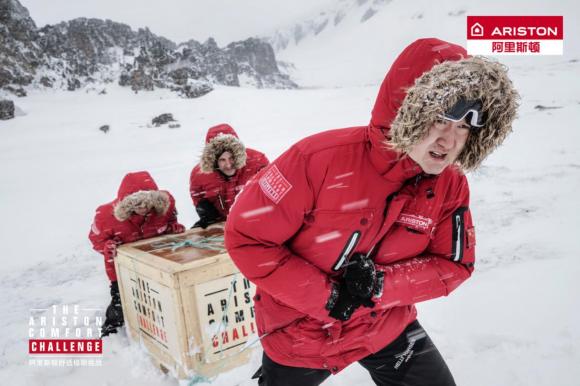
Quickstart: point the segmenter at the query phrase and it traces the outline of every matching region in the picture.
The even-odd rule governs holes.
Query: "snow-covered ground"
[[[33,308],[46,308],[54,304],[80,304],[86,307],[105,307],[109,299],[102,257],[91,249],[87,236],[96,206],[114,198],[120,179],[128,171],[149,170],[161,188],[170,190],[176,198],[181,222],[190,226],[196,219],[188,193],[188,176],[201,151],[208,126],[228,121],[248,146],[264,151],[272,160],[299,138],[326,129],[367,123],[380,80],[389,63],[374,62],[371,76],[355,64],[341,78],[328,61],[328,72],[316,88],[296,90],[261,90],[221,87],[201,99],[187,100],[162,92],[136,94],[109,84],[106,96],[86,91],[43,93],[31,92],[28,97],[15,100],[23,114],[10,121],[0,121],[0,213],[4,214],[0,234],[0,308],[3,326],[0,330],[0,385],[176,385],[176,381],[151,365],[144,350],[121,333],[105,339],[102,367],[34,367],[28,365],[28,319]],[[470,175],[472,210],[477,230],[478,260],[474,276],[449,297],[419,304],[419,318],[449,363],[459,385],[480,386],[499,385],[578,386],[580,377],[580,309],[577,297],[580,292],[580,229],[576,216],[580,215],[580,132],[578,122],[580,114],[580,58],[569,53],[563,57],[510,59],[510,73],[522,95],[521,115],[505,145],[492,155],[479,171]],[[356,363],[324,384],[329,386],[372,385],[371,379]],[[257,355],[252,363],[216,378],[211,385],[256,385],[248,379],[258,366]],[[172,129],[147,125],[155,115],[171,112],[182,127]],[[316,73],[305,62],[307,55],[294,53],[300,79],[316,79]],[[406,36],[373,47],[393,57]],[[424,35],[438,35],[432,23],[423,28]],[[106,123],[112,128],[106,135],[97,129]],[[554,108],[538,110],[537,105]],[[343,70],[347,65],[336,59]],[[344,51],[353,48],[345,42]]]

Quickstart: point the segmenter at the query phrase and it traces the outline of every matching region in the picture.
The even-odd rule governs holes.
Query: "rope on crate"
[[[196,374],[191,380],[189,380],[188,386],[192,386],[203,383],[210,383],[217,378],[217,375],[211,378],[204,377]],[[232,294],[233,294],[234,284],[237,280],[238,274],[234,274],[229,288],[228,295],[224,309],[224,315],[228,314],[229,307]],[[222,339],[219,339],[219,332],[227,329],[228,323],[225,322],[223,316],[220,322],[220,325],[217,330],[219,346],[220,350],[222,346]],[[264,336],[260,336],[251,343],[245,345],[236,355],[240,355],[241,353],[255,345],[262,337],[268,335],[266,334],[262,335]],[[223,359],[223,350],[220,354],[221,359]],[[222,367],[226,364],[224,363],[219,367]]]
[[[225,248],[218,245],[223,245],[224,241],[224,236],[210,236],[196,241],[189,240],[179,241],[174,241],[160,242],[152,244],[153,249],[160,249],[171,248],[172,252],[173,252],[180,248],[187,247],[194,247],[194,248],[210,250],[214,251],[225,252]]]
[[[232,279],[230,285],[223,314],[224,316],[228,314],[231,296],[232,296],[234,287],[238,274],[234,274]],[[217,376],[210,378],[204,377],[196,374],[189,382],[187,386],[191,386],[202,383],[211,383]],[[225,322],[223,315],[216,331],[218,337],[219,347],[221,352],[220,359],[223,359],[223,351],[221,350],[222,344],[222,339],[219,339],[219,335],[220,331],[226,330],[229,322]],[[225,363],[220,366],[220,367],[224,367]],[[207,351],[206,354],[207,357]]]
[[[189,379],[188,386],[191,386],[203,383],[211,383],[213,380],[209,378],[199,375],[195,374],[190,381]]]

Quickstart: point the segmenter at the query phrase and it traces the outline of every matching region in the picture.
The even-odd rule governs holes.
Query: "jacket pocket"
[[[291,242],[291,247],[294,252],[327,273],[335,272],[340,269],[339,265],[354,251],[359,251],[368,237],[369,231],[374,224],[376,216],[373,209],[364,209],[344,211],[334,210],[316,210],[305,216],[304,224],[296,236]]]
[[[285,305],[274,299],[272,296],[258,288],[254,297],[254,305],[256,313],[256,322],[258,326],[259,334],[262,335],[266,333],[270,333],[279,329],[287,326],[297,320],[305,317],[305,314],[291,307]]]

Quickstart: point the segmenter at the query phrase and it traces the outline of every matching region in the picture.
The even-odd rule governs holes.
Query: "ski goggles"
[[[454,122],[458,122],[464,119],[469,124],[474,128],[482,128],[485,124],[485,120],[482,102],[478,100],[470,101],[462,98],[442,116],[446,119]]]

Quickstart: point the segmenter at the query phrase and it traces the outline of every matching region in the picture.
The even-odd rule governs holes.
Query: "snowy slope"
[[[107,284],[101,256],[91,250],[87,237],[95,206],[113,199],[122,176],[129,171],[148,169],[161,187],[170,190],[176,197],[180,220],[190,226],[196,219],[188,194],[188,173],[200,154],[207,127],[222,122],[231,122],[247,145],[261,150],[273,159],[299,138],[329,128],[368,123],[378,85],[394,54],[410,35],[402,33],[367,52],[382,60],[367,60],[366,67],[346,60],[343,53],[368,49],[353,43],[365,36],[388,36],[378,13],[365,23],[327,35],[323,33],[283,52],[296,59],[297,73],[304,79],[320,79],[316,89],[288,90],[259,90],[222,87],[198,100],[183,100],[162,92],[134,94],[118,87],[107,87],[107,96],[91,92],[34,93],[15,102],[25,115],[0,123],[0,213],[4,213],[0,235],[0,302],[3,320],[0,332],[0,385],[175,385],[177,381],[159,372],[148,361],[142,348],[129,342],[124,333],[106,339],[102,368],[38,368],[27,365],[27,323],[32,308],[46,308],[53,304],[81,304],[87,307],[104,307],[108,300]],[[479,386],[498,385],[577,385],[580,374],[580,310],[578,303],[580,265],[577,217],[580,207],[577,197],[580,186],[580,133],[577,122],[580,111],[580,92],[576,86],[580,73],[580,62],[572,61],[575,47],[568,43],[572,52],[564,57],[510,60],[511,75],[522,95],[522,107],[512,135],[478,172],[470,175],[472,209],[478,233],[478,262],[474,276],[449,297],[419,305],[419,317],[449,363],[459,385]],[[324,383],[330,386],[373,385],[365,371],[356,364]],[[214,379],[213,386],[256,385],[248,379],[258,365],[257,356],[251,364]],[[165,112],[173,113],[182,126],[176,129],[147,127],[152,117]],[[424,15],[422,24],[416,24],[414,33],[441,37],[434,19]],[[414,7],[395,1],[387,5],[399,8],[399,17],[413,15]],[[112,130],[105,135],[97,128],[107,123]],[[459,4],[446,0],[437,12],[446,14],[445,4]],[[536,104],[555,108],[538,111]],[[450,19],[440,22],[444,33]],[[316,48],[328,56],[315,57]],[[327,66],[325,71],[315,71],[318,65]],[[525,8],[533,10],[539,3],[532,3]],[[557,2],[550,13],[559,13]],[[572,20],[577,13],[563,13]]]
[[[314,38],[327,28],[330,29],[339,25],[345,20],[349,20],[358,19],[360,23],[364,23],[372,17],[384,6],[393,0],[337,0],[328,4],[320,5],[318,10],[312,9],[303,19],[298,21],[294,20],[292,24],[276,30],[266,35],[265,37],[277,51],[298,45],[303,41]],[[335,28],[333,32],[338,30]]]
[[[430,1],[426,0],[403,1],[399,0],[387,1],[343,0],[323,11],[319,11],[297,23],[281,29],[271,34],[269,40],[280,49],[277,53],[278,60],[292,63],[289,72],[297,83],[304,87],[334,87],[375,84],[381,80],[389,66],[396,56],[409,42],[422,37],[436,37],[461,44],[466,44],[466,15],[564,15],[565,54],[567,58],[580,58],[580,8],[574,0],[542,1],[513,0],[509,1],[495,0],[472,2],[449,0]],[[296,27],[301,31],[310,31],[296,41]],[[519,58],[510,58],[509,63],[520,63]],[[288,42],[284,49],[280,42]],[[551,61],[547,58],[540,61]]]

